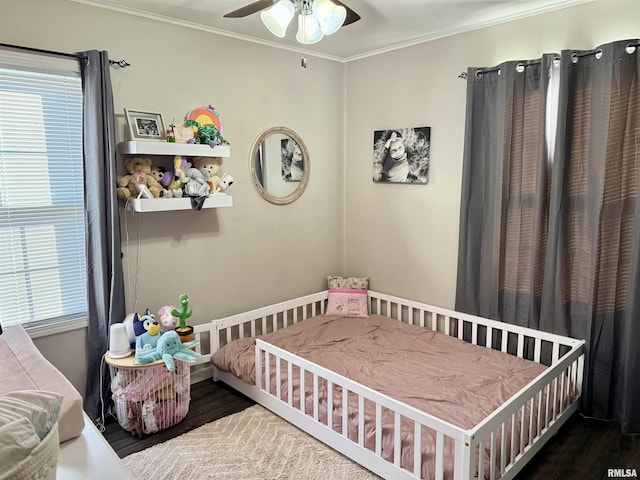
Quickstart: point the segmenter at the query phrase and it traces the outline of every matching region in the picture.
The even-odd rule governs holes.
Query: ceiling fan
[[[263,23],[273,34],[281,38],[285,36],[286,30],[294,15],[298,14],[298,33],[296,38],[300,43],[309,44],[317,42],[325,35],[332,34],[341,27],[358,21],[361,17],[354,11],[339,0],[259,0],[224,15],[225,18],[241,18],[259,12]]]

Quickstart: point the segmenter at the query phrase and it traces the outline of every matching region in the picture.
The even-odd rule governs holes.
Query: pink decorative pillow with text
[[[368,318],[368,301],[367,290],[363,289],[329,288],[328,303],[326,311],[326,315],[336,315],[346,317],[353,317]]]

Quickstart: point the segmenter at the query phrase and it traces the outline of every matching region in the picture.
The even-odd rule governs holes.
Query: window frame
[[[74,96],[71,102],[75,102],[74,108],[77,113],[79,99],[79,123],[80,131],[70,134],[65,141],[70,145],[69,149],[75,157],[75,163],[84,163],[82,159],[84,146],[81,129],[84,122],[82,108],[84,102],[79,60],[34,53],[28,53],[0,47],[0,69],[24,73],[25,78],[30,73],[47,74],[74,78],[73,90]],[[75,249],[78,253],[82,250],[84,257],[85,279],[84,298],[84,305],[80,302],[81,311],[33,320],[25,322],[21,321],[3,325],[5,330],[19,324],[27,331],[32,338],[36,338],[86,328],[88,324],[89,301],[87,288],[88,274],[87,241],[86,236],[82,239],[84,248]],[[25,221],[13,217],[7,228],[23,230],[26,226],[39,226],[40,220],[51,216],[49,212],[63,212],[68,209],[72,214],[78,210],[78,191],[70,202],[58,202],[53,191],[50,203],[43,205],[10,206],[4,203],[0,206],[0,217],[9,218],[8,212],[19,211],[21,217],[26,213]],[[56,139],[58,150],[50,148],[48,139],[41,155],[47,156],[47,165],[51,165],[57,160],[50,157],[52,151],[59,155],[59,141]],[[84,174],[81,172],[75,175],[74,181],[82,181],[82,216],[86,211],[86,201],[84,180]],[[65,215],[61,215],[46,224],[55,230],[65,227]],[[43,123],[46,133],[51,132],[51,127],[47,129],[47,118],[52,112],[44,107],[47,102],[43,101]],[[19,156],[33,156],[35,151],[25,150],[10,153]],[[72,234],[76,234],[81,224],[86,234],[86,216],[81,223],[76,223],[76,228]],[[15,89],[8,88],[7,92],[23,92],[20,88]],[[48,177],[48,186],[55,182],[55,177]],[[55,107],[63,107],[71,104],[62,102]],[[8,271],[7,275],[15,275],[16,269]],[[73,254],[73,248],[69,249],[72,259],[78,257]],[[54,113],[61,112],[61,108],[55,108]],[[62,126],[62,121],[52,129]],[[77,124],[78,117],[75,116],[73,121]],[[33,215],[29,217],[29,210],[33,210]],[[62,234],[56,234],[56,240]],[[59,184],[56,191],[61,191]],[[36,220],[30,223],[29,218]],[[63,280],[62,289],[66,286]],[[38,94],[42,93],[34,89]]]

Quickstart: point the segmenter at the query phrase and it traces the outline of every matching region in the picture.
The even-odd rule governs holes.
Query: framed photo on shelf
[[[127,123],[129,130],[130,140],[147,140],[166,141],[166,131],[162,115],[161,113],[138,111],[124,108]]]

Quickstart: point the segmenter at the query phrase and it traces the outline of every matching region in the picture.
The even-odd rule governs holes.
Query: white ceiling
[[[311,55],[319,55],[338,60],[349,60],[401,47],[570,6],[594,0],[342,0],[347,5],[361,16],[361,20],[342,28],[334,34],[326,37],[316,44],[305,46],[304,51]],[[294,40],[297,22],[292,22],[285,38],[280,39],[272,35],[262,24],[258,13],[242,18],[223,18],[223,15],[253,2],[255,0],[71,0],[77,2],[207,30],[217,33],[303,52],[302,46]]]

